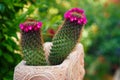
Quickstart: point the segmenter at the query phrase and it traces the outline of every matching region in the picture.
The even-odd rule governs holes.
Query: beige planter
[[[78,44],[74,50],[74,51],[70,53],[71,54],[67,57],[68,58],[64,60],[62,64],[58,65],[50,66],[29,66],[25,65],[25,61],[21,61],[15,68],[14,75],[14,80],[82,80],[84,76],[85,73],[84,68],[84,53],[83,46],[80,44]],[[46,52],[46,58],[48,57],[52,43],[48,43],[48,42],[44,44],[45,54]]]

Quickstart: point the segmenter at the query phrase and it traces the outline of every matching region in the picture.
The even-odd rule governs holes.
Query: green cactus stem
[[[79,41],[83,26],[86,24],[87,20],[84,13],[84,10],[78,8],[74,8],[68,11],[64,14],[65,20],[63,24],[59,30],[57,32],[54,37],[52,42],[53,44],[52,48],[51,49],[50,55],[49,56],[49,60],[50,64],[55,65],[61,64],[66,58],[69,54],[75,47],[76,45]]]
[[[32,19],[27,19],[25,22],[20,24],[21,34],[22,35],[21,38],[21,46],[24,59],[25,60],[27,65],[37,66],[42,65],[47,65],[44,52],[43,49],[43,41],[41,35],[41,29],[40,29],[42,25],[42,23],[40,22],[38,22]]]

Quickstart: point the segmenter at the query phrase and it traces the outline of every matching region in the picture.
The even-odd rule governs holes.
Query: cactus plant
[[[55,65],[62,63],[64,60],[75,47],[78,42],[79,41],[83,26],[87,23],[87,21],[86,17],[84,13],[84,10],[78,8],[74,8],[72,9],[67,11],[64,15],[65,20],[64,20],[63,24],[59,29],[55,35],[52,41],[53,45],[50,53],[49,60],[50,64]]]
[[[20,24],[21,34],[21,46],[24,59],[25,60],[27,65],[31,65],[36,66],[40,65],[44,65],[48,64],[46,62],[45,55],[43,49],[43,41],[41,35],[41,29],[40,29],[42,25],[42,24],[41,22],[37,22],[37,21],[30,18],[28,18],[25,22]]]

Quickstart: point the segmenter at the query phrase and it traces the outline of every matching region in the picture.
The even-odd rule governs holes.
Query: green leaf
[[[13,52],[13,48],[9,45],[6,46],[6,47],[9,51]]]
[[[15,62],[14,61],[13,58],[10,54],[6,53],[3,54],[3,55],[6,60],[11,63]]]

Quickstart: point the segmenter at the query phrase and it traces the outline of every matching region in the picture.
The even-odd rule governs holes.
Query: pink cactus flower
[[[64,14],[64,18],[70,20],[72,22],[76,21],[77,23],[81,25],[85,25],[87,23],[87,19],[84,13],[84,10],[83,10],[79,8],[73,8],[69,10]]]
[[[24,23],[22,23],[19,25],[21,30],[26,32],[30,31],[32,31],[35,30],[33,31],[39,30],[42,26],[42,22],[38,22],[34,20],[29,20],[25,21]]]

